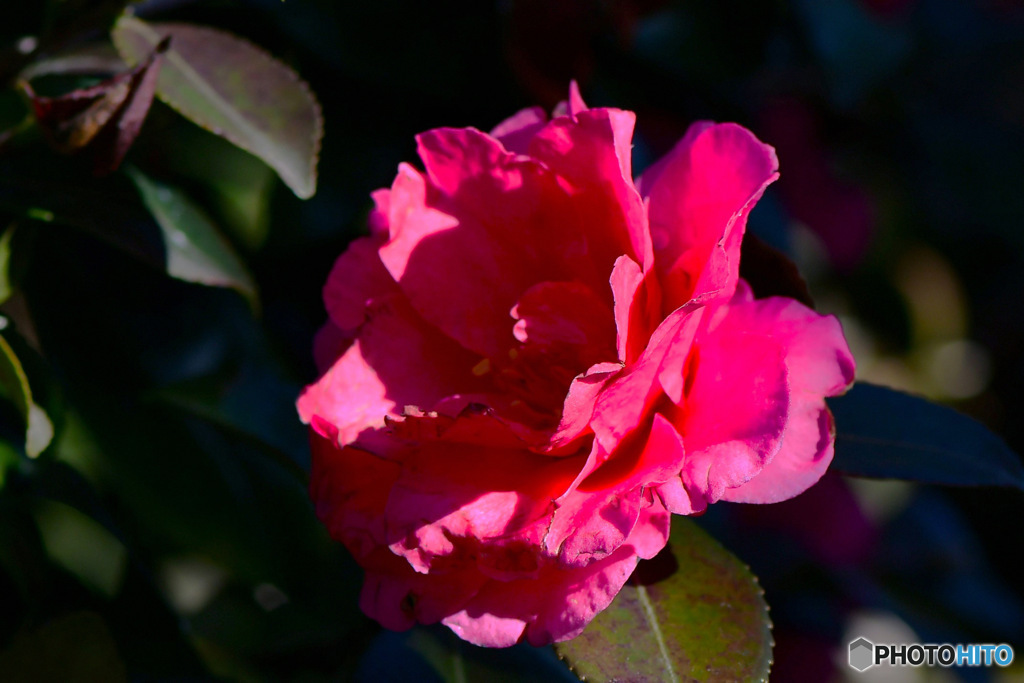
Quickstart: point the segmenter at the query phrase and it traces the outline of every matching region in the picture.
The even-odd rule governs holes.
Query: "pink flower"
[[[737,271],[747,213],[777,175],[775,152],[737,124],[696,123],[671,152],[634,183],[629,162],[634,115],[624,110],[586,108],[575,88],[551,121],[539,108],[522,111],[487,134],[473,129],[436,129],[417,137],[425,172],[403,163],[391,188],[375,192],[370,236],[356,240],[338,259],[323,290],[329,320],[316,339],[315,353],[323,374],[297,401],[301,417],[312,426],[313,462],[311,492],[319,517],[367,571],[360,607],[388,629],[441,621],[471,643],[502,647],[524,640],[536,645],[572,638],[614,597],[640,560],[654,556],[667,542],[670,513],[695,514],[717,500],[768,503],[791,498],[819,480],[833,456],[833,423],[823,397],[841,393],[852,382],[854,366],[838,322],[787,298],[755,299]]]

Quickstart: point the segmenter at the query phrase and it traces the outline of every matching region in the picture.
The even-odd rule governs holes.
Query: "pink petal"
[[[789,410],[789,393],[783,347],[769,335],[746,332],[727,334],[723,332],[703,336],[697,346],[698,360],[694,365],[690,391],[686,393],[682,429],[689,455],[683,473],[685,485],[713,502],[721,498],[725,490],[738,486],[755,476],[779,449]]]
[[[839,322],[834,316],[823,316],[795,300],[784,297],[771,297],[754,301],[745,285],[735,301],[744,305],[731,305],[722,323],[723,335],[742,330],[755,330],[772,335],[786,347],[786,363],[790,370],[790,380],[794,390],[807,392],[817,396],[834,396],[848,388],[854,380],[855,364]]]
[[[591,433],[590,424],[596,400],[606,383],[623,368],[617,363],[599,363],[573,380],[566,397],[559,425],[551,438],[552,449],[560,449],[580,436]]]
[[[615,351],[612,343],[615,335],[613,314],[605,302],[588,287],[580,283],[570,282],[541,282],[525,292],[510,313],[516,321],[513,330],[514,336],[521,342],[556,353],[567,354],[576,374],[596,363],[615,359]]]
[[[538,131],[542,129],[547,122],[548,118],[544,110],[539,107],[531,107],[520,111],[498,124],[495,128],[491,130],[490,135],[496,139],[510,152],[518,154],[526,154],[531,140]]]
[[[371,235],[375,237],[380,236],[387,237],[389,232],[390,198],[390,190],[386,188],[380,189],[370,193],[375,205],[373,210],[368,215],[367,222]]]
[[[674,477],[665,482],[660,484],[653,488],[654,492],[667,510],[674,514],[687,515],[702,514],[706,509],[709,501],[705,495],[699,490],[687,488],[681,477]]]
[[[650,265],[653,255],[643,203],[632,181],[631,160],[631,142],[635,117],[632,112],[613,109],[582,110],[573,117],[556,118],[535,136],[530,147],[530,154],[567,181],[573,188],[573,212],[584,228],[591,257],[600,273],[609,273],[617,257],[625,254],[643,265]]]
[[[369,309],[369,318],[360,329],[358,338],[317,382],[305,388],[297,403],[300,416],[307,423],[317,414],[339,429],[341,443],[351,443],[365,430],[383,428],[385,416],[398,416],[405,405],[430,407],[444,397],[461,392],[479,392],[487,389],[486,379],[475,376],[471,370],[481,359],[425,323],[409,306],[402,296],[398,294],[376,300]]]
[[[544,538],[545,549],[550,554],[558,556],[563,565],[576,566],[605,557],[615,551],[634,531],[647,488],[679,477],[686,456],[682,438],[668,420],[660,414],[655,414],[651,429],[633,433],[610,457],[591,457],[568,494],[558,500],[558,506]]]
[[[313,356],[318,370],[321,374],[326,373],[329,369],[351,344],[352,340],[352,335],[338,328],[332,321],[328,320],[315,335],[313,341]]]
[[[816,483],[824,474],[833,457],[834,447],[834,424],[831,414],[823,402],[802,400],[793,405],[780,449],[756,476],[737,487],[725,491],[721,499],[734,502],[753,503],[774,503],[789,499],[805,491]]]
[[[557,558],[561,567],[581,567],[608,557],[620,548],[636,525],[641,508],[643,492],[641,486],[623,490],[613,489],[585,492],[576,490],[561,498],[549,524],[543,540],[545,553]]]
[[[624,546],[610,557],[576,570],[550,568],[535,579],[506,582],[489,581],[461,610],[442,620],[461,638],[475,644],[490,647],[508,647],[524,639],[532,645],[539,646],[571,638],[579,634],[595,615],[607,607],[635,568],[637,557],[632,547]]]
[[[582,112],[587,111],[588,108],[581,95],[577,81],[575,79],[570,81],[568,105],[568,115],[575,116]]]
[[[611,270],[611,296],[614,301],[615,329],[615,348],[618,353],[618,359],[627,362],[628,357],[627,348],[630,343],[630,329],[638,302],[637,294],[643,281],[643,272],[637,262],[628,256],[624,255],[617,258],[614,266]],[[635,358],[628,358],[631,363]]]
[[[331,320],[341,330],[351,331],[362,325],[366,318],[366,307],[372,299],[400,292],[397,285],[381,262],[378,251],[385,238],[381,237],[356,238],[335,262],[323,289],[323,297],[326,309]]]
[[[378,547],[373,554],[360,561],[366,572],[360,599],[360,607],[366,615],[392,630],[406,630],[416,623],[428,624],[435,623],[463,608],[482,586],[487,583],[488,578],[472,569],[446,572],[436,572],[426,575],[415,572],[403,558],[395,556],[385,547]]]
[[[365,557],[375,548],[387,543],[383,514],[389,492],[400,472],[400,466],[361,450],[349,447],[340,448],[337,443],[338,430],[318,417],[314,417],[310,437],[312,456],[312,465],[310,479],[310,495],[315,504],[317,515],[325,525],[333,538],[343,543],[357,559]]]
[[[440,434],[437,441],[420,441],[403,456],[402,473],[394,485],[385,513],[389,529],[394,535],[393,550],[406,556],[414,567],[425,572],[434,558],[452,555],[457,549],[455,545],[465,540],[475,544],[519,533],[551,512],[553,500],[564,492],[584,463],[583,457],[553,458],[518,448],[503,448],[476,442],[487,441],[469,427],[460,435]],[[458,442],[449,439],[465,437],[472,434],[470,441]],[[480,422],[479,418],[468,418],[462,420]]]
[[[589,260],[583,230],[566,193],[555,175],[536,162],[506,152],[499,142],[474,129],[440,129],[419,135],[419,149],[427,170],[427,178],[403,164],[391,192],[391,240],[380,250],[381,260],[423,317],[466,347],[492,358],[504,358],[515,344],[508,312],[524,291],[541,280],[579,280],[596,289],[604,285]]]
[[[671,514],[661,503],[657,497],[648,492],[645,495],[645,503],[637,523],[629,537],[628,541],[641,559],[652,559],[665,547],[670,533]]]
[[[655,501],[642,510],[629,538],[611,555],[576,569],[549,567],[535,579],[505,582],[490,581],[458,612],[442,620],[460,637],[476,644],[494,647],[506,647],[524,639],[532,645],[539,646],[570,639],[578,635],[594,617],[611,603],[635,568],[639,557],[651,558],[665,546],[669,530],[669,514]]]
[[[854,364],[838,321],[833,316],[822,316],[791,299],[779,297],[753,301],[743,286],[717,328],[717,334],[733,336],[741,330],[752,330],[767,334],[782,345],[791,393],[789,414],[780,449],[760,474],[736,489],[725,492],[724,497],[732,501],[769,503],[788,499],[804,491],[822,476],[832,458],[834,440],[832,419],[823,397],[840,394],[854,381]]]
[[[598,441],[607,453],[612,453],[623,439],[640,425],[663,392],[657,378],[663,371],[663,363],[668,355],[670,359],[686,353],[700,322],[702,314],[700,308],[680,308],[665,319],[654,332],[647,347],[637,362],[629,366],[604,388],[597,399],[591,425]]]
[[[640,180],[639,185],[647,201],[655,263],[665,294],[664,310],[669,311],[693,298],[730,298],[738,279],[739,249],[749,211],[768,185],[776,179],[778,163],[773,149],[757,140],[749,131],[735,124],[713,124],[697,123],[666,157]]]

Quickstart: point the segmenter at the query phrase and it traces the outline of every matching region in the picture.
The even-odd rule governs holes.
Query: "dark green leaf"
[[[569,683],[576,680],[549,648],[538,648],[523,644],[503,649],[483,648],[461,640],[445,627],[435,625],[428,627],[419,626],[401,633],[382,631],[371,643],[360,663],[357,680],[400,680],[437,681],[445,683],[524,683],[538,680]]]
[[[108,681],[112,683],[128,680],[127,673],[104,619],[96,612],[75,612],[53,620],[33,631],[22,633],[15,637],[9,648],[0,654],[0,668],[6,681]]]
[[[19,461],[19,456],[17,451],[10,444],[3,440],[0,440],[0,489],[3,488],[6,477],[7,470],[17,465]]]
[[[179,279],[208,285],[234,288],[245,296],[254,309],[258,307],[256,286],[241,260],[205,214],[181,191],[149,178],[136,169],[132,168],[127,171],[137,187],[144,202],[161,228],[167,254],[166,266],[168,274]]]
[[[111,37],[122,57],[131,64],[141,62],[167,36],[171,36],[171,49],[166,53],[157,85],[157,96],[198,125],[220,135],[266,162],[300,198],[310,198],[316,191],[316,169],[323,127],[319,104],[305,83],[290,69],[260,49],[235,36],[209,28],[177,23],[148,23],[125,15],[114,26]]]
[[[163,271],[165,267],[165,251],[160,229],[142,202],[134,185],[123,175],[117,174],[101,179],[83,173],[64,158],[27,148],[14,150],[0,156],[0,208],[35,221],[73,226],[89,233],[151,267]]]
[[[32,391],[27,377],[20,361],[6,339],[0,336],[0,384],[9,399],[14,403],[26,422],[26,436],[25,451],[31,457],[36,457],[48,446],[53,437],[53,426],[44,410],[33,401]]]
[[[1019,456],[1000,438],[980,423],[950,408],[896,390],[858,382],[846,395],[830,399],[829,406],[835,417],[837,432],[833,470],[846,474],[868,477],[901,479],[948,485],[987,485],[1010,486],[1024,489],[1024,467]]]
[[[16,227],[15,225],[11,225],[0,237],[0,304],[8,299],[13,292],[13,287],[11,282],[10,273],[11,243]]]
[[[274,171],[259,159],[224,140],[188,122],[183,121],[168,132],[165,139],[173,140],[172,144],[161,145],[159,154],[167,168],[205,186],[209,204],[220,224],[240,243],[250,249],[257,249],[263,245],[267,237],[270,224],[270,200],[276,185]]]
[[[556,650],[580,678],[590,681],[766,681],[771,663],[771,624],[761,588],[747,567],[687,518],[675,517],[669,546],[679,568],[665,579],[644,585],[640,581],[627,583],[608,609],[598,615],[579,637],[556,645]]]

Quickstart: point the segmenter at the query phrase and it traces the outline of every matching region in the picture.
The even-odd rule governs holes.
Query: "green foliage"
[[[846,395],[828,400],[838,425],[834,469],[848,474],[867,477],[899,479],[959,486],[1009,486],[1024,490],[1024,464],[1003,440],[974,419],[948,408],[915,396],[883,387],[859,382]]]
[[[669,549],[678,566],[667,576],[649,583],[642,576],[625,586],[608,609],[598,615],[586,630],[575,639],[557,644],[555,649],[581,679],[599,681],[767,681],[772,659],[771,623],[762,590],[748,568],[690,520],[678,517],[673,518]]]
[[[13,286],[11,280],[10,264],[11,256],[11,243],[17,226],[12,224],[0,237],[0,304],[9,299],[13,292]]]
[[[125,665],[118,654],[117,647],[103,618],[95,612],[78,611],[56,619],[38,628],[17,635],[6,652],[0,652],[0,669],[4,674],[4,680],[13,683],[30,683],[36,681],[103,681],[114,683],[128,680]]]
[[[255,284],[241,261],[201,209],[179,190],[149,178],[140,171],[133,168],[127,171],[138,189],[142,199],[161,229],[166,256],[167,274],[183,280],[214,286],[230,287],[240,292],[256,311],[259,305]]]
[[[34,400],[31,386],[21,362],[5,337],[0,334],[0,388],[9,400],[13,402],[25,422],[25,450],[29,457],[36,457],[48,446],[54,435],[53,425],[46,413]]]
[[[168,35],[172,45],[166,54],[157,85],[157,96],[197,124],[222,136],[265,161],[300,198],[310,198],[316,191],[316,170],[323,125],[319,105],[305,84],[288,68],[256,47],[232,35],[206,27],[168,23],[149,24],[125,15],[117,23],[111,35],[122,57],[131,64],[141,62]]]

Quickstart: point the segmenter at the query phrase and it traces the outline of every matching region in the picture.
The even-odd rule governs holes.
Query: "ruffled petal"
[[[524,640],[535,646],[567,640],[577,636],[596,614],[608,606],[632,573],[640,557],[651,558],[665,546],[669,531],[669,516],[659,503],[655,502],[642,510],[630,538],[611,555],[576,569],[550,567],[532,581],[488,582],[460,611],[442,621],[462,638],[479,645],[505,647]]]
[[[688,377],[689,391],[685,393],[682,419],[676,422],[685,438],[688,455],[682,476],[686,486],[713,502],[720,499],[727,489],[736,487],[754,477],[778,451],[789,413],[790,397],[783,347],[770,336],[746,331],[730,334],[716,330],[702,337],[696,348],[697,358],[690,366],[693,377]]]
[[[488,583],[488,578],[471,568],[445,572],[433,572],[429,575],[416,573],[404,559],[393,554],[385,547],[378,547],[372,554],[360,561],[366,572],[360,599],[360,607],[366,615],[376,620],[386,628],[399,631],[408,629],[416,623],[427,624],[436,623],[463,608],[483,586]]]
[[[510,152],[518,154],[527,154],[530,142],[535,134],[541,130],[547,122],[548,118],[542,107],[530,107],[522,110],[500,123],[489,134],[496,139]]]
[[[739,251],[748,213],[769,184],[777,178],[778,163],[773,149],[757,140],[749,131],[735,124],[712,124],[696,123],[663,161],[644,174],[638,184],[647,203],[656,267],[665,294],[664,309],[666,313],[692,299],[729,299],[738,280]]]
[[[700,307],[684,307],[675,311],[660,324],[653,334],[647,347],[636,363],[628,366],[612,381],[603,388],[596,401],[591,425],[598,441],[608,454],[614,452],[620,442],[640,425],[663,393],[658,380],[659,374],[663,373],[667,356],[672,366],[672,359],[678,356],[684,357],[701,322],[702,311]]]
[[[821,400],[816,401],[798,400],[790,411],[789,419],[780,449],[755,477],[737,487],[725,491],[721,499],[733,502],[754,503],[774,503],[789,499],[805,491],[816,483],[824,474],[834,455],[834,423],[830,412]]]
[[[408,424],[395,433],[398,438],[413,437],[411,446],[402,456],[402,471],[394,485],[384,514],[393,539],[392,550],[406,557],[418,571],[428,571],[435,558],[455,555],[460,543],[470,543],[474,549],[492,539],[507,538],[525,530],[553,510],[552,501],[565,491],[583,465],[584,457],[554,458],[531,452],[506,425],[486,412],[469,411],[454,420],[438,416],[406,417],[403,421]]]
[[[653,254],[643,203],[632,181],[631,160],[631,144],[635,115],[631,112],[614,109],[593,109],[578,112],[574,115],[554,119],[535,136],[530,147],[530,155],[544,163],[572,187],[573,211],[585,228],[589,249],[599,273],[609,273],[618,256],[627,255],[644,266],[650,265]]]
[[[462,610],[442,620],[460,637],[475,644],[493,647],[507,647],[523,640],[535,646],[567,640],[578,635],[596,614],[608,606],[635,569],[638,559],[637,549],[627,542],[607,557],[576,569],[549,567],[535,579],[505,582],[491,581],[481,588]],[[643,530],[639,535],[645,548],[657,545],[657,535],[663,532],[661,546],[667,539],[667,520],[656,511],[649,508],[641,513],[642,517],[650,515],[652,522],[645,519],[636,525]]]
[[[492,358],[504,358],[515,344],[508,313],[525,290],[540,281],[577,280],[597,289],[599,280],[588,257],[585,236],[566,191],[552,172],[533,160],[507,152],[498,141],[474,129],[438,129],[418,136],[419,150],[427,171],[426,177],[404,164],[392,188],[390,204],[390,241],[379,250],[384,264],[420,315],[467,348]]]
[[[583,284],[572,282],[541,282],[525,292],[511,312],[511,316],[517,321],[512,329],[516,340],[545,352],[544,364],[558,366],[571,370],[571,377],[599,362],[614,360],[615,354],[613,343],[615,332],[612,312],[603,299]]]
[[[740,502],[772,503],[790,498],[802,492],[819,480],[832,460],[834,441],[834,425],[823,398],[839,394],[852,384],[854,377],[854,361],[843,336],[839,322],[833,316],[822,316],[794,300],[782,297],[754,300],[743,283],[718,328],[721,335],[735,335],[741,330],[750,330],[769,335],[784,349],[784,360],[791,392],[789,415],[779,450],[755,478],[723,494],[724,499]]]
[[[475,376],[471,370],[480,362],[480,357],[466,350],[424,322],[399,294],[375,300],[369,308],[369,318],[362,326],[358,337],[322,377],[304,390],[297,403],[301,419],[308,423],[316,414],[339,428],[341,443],[351,443],[365,430],[383,427],[385,416],[399,416],[404,406],[413,405],[428,408],[446,396],[458,393],[482,392],[487,390],[486,378]]]

